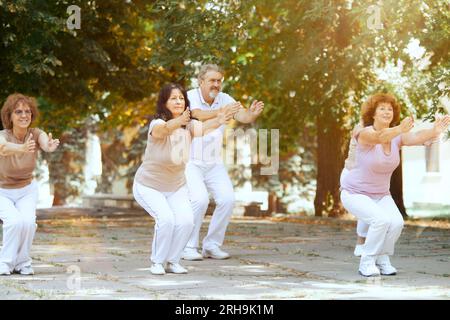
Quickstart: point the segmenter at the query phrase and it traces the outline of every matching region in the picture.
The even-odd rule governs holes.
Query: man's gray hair
[[[199,84],[200,82],[200,81],[204,79],[205,74],[210,71],[215,71],[221,73],[223,76],[224,74],[224,70],[219,66],[215,64],[205,64],[201,66],[197,77]]]

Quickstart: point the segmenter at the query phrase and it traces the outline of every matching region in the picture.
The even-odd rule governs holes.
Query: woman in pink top
[[[185,165],[189,158],[191,137],[201,136],[217,128],[232,118],[234,114],[229,111],[223,110],[214,118],[204,122],[190,119],[189,102],[186,91],[178,84],[168,84],[161,89],[157,104],[157,114],[150,124],[149,128],[147,144],[143,161],[136,174],[133,187],[133,193],[136,200],[155,220],[155,227],[151,258],[152,265],[150,269],[152,274],[162,275],[167,272],[180,274],[187,273],[186,269],[179,264],[182,252],[194,228],[193,212],[186,185],[185,174]]]
[[[390,179],[393,172],[400,163],[400,150],[402,146],[408,146],[421,145],[439,135],[447,129],[450,124],[450,116],[445,116],[437,119],[432,129],[421,130],[413,133],[409,132],[415,123],[411,117],[406,118],[398,125],[400,114],[400,109],[394,97],[388,94],[377,94],[369,98],[362,115],[364,128],[356,134],[356,164],[341,181],[341,199],[345,208],[359,219],[370,226],[363,247],[359,269],[359,273],[364,276],[385,275],[394,275],[397,271],[391,264],[389,258],[394,252],[394,248],[403,227],[403,219],[389,191],[390,187]]]
[[[3,222],[3,245],[0,254],[0,275],[9,275],[13,272],[17,272],[23,275],[30,275],[34,274],[31,263],[30,252],[36,229],[36,206],[38,198],[38,190],[37,185],[33,178],[33,172],[35,168],[39,149],[49,153],[55,151],[59,144],[59,139],[52,139],[52,134],[48,135],[39,129],[30,127],[38,115],[36,99],[20,94],[11,94],[6,100],[1,111],[1,116],[4,130],[0,131],[0,218]]]

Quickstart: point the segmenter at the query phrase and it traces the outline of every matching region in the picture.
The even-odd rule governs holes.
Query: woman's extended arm
[[[410,132],[402,134],[402,144],[406,146],[413,146],[422,145],[426,142],[435,138],[445,131],[449,127],[450,123],[450,115],[445,116],[440,118],[437,118],[434,124],[433,128],[421,130],[416,132]]]
[[[172,132],[179,128],[188,124],[190,120],[190,113],[188,109],[186,109],[181,116],[178,117],[170,120],[164,123],[158,124],[155,125],[152,130],[150,134],[155,138],[158,139],[162,139],[172,134]]]
[[[36,144],[31,133],[30,135],[24,144],[18,144],[9,142],[2,136],[0,136],[0,155],[3,156],[15,155],[16,154],[31,153],[35,152],[36,148]]]
[[[413,119],[410,117],[403,119],[400,125],[391,128],[387,128],[377,131],[372,128],[374,127],[367,127],[362,130],[359,135],[358,140],[361,144],[372,145],[388,143],[397,136],[403,133],[405,133],[411,130],[413,126]]]
[[[53,152],[56,150],[60,143],[59,139],[53,139],[52,135],[50,132],[48,135],[44,132],[42,131],[39,137],[38,142],[39,140],[39,145],[42,150],[46,152]]]

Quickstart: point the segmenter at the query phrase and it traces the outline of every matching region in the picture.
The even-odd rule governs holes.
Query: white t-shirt
[[[223,125],[202,137],[197,137],[193,138],[191,147],[190,160],[195,162],[204,164],[221,163],[223,162],[222,156],[223,136],[226,126]],[[199,87],[188,91],[187,93],[190,104],[190,110],[200,109],[201,110],[216,110],[228,104],[236,102],[236,100],[226,93],[220,92],[211,105],[210,105],[204,100]]]

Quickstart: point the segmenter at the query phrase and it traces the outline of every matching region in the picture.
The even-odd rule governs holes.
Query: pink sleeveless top
[[[341,190],[345,190],[351,193],[361,194],[366,195],[372,198],[380,198],[390,194],[390,181],[393,171],[397,168],[400,163],[401,135],[399,135],[391,141],[391,147],[390,154],[385,154],[381,144],[370,146],[362,145],[357,141],[355,153],[355,165],[341,181]]]

